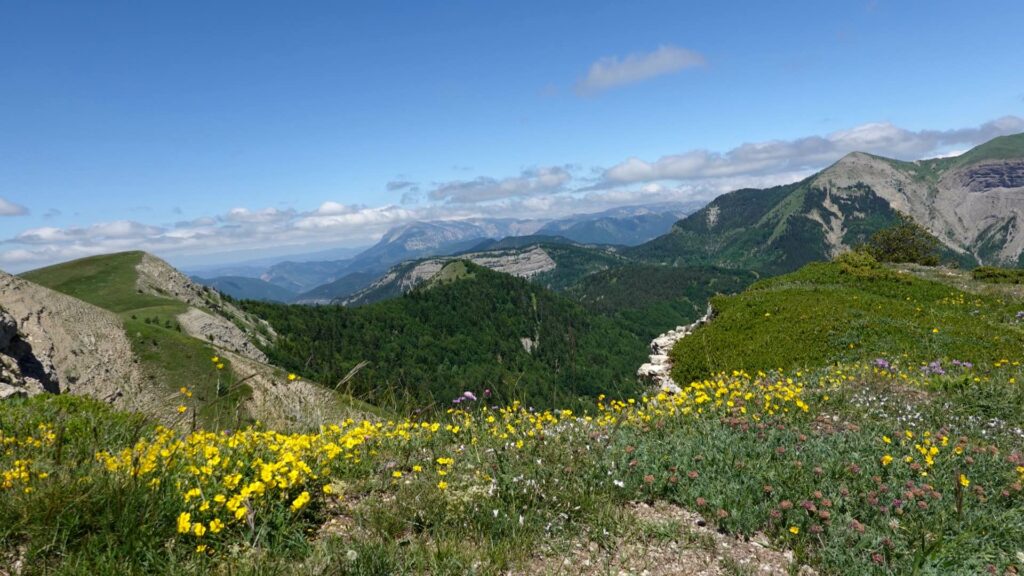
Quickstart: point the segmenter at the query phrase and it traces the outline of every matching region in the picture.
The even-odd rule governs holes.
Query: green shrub
[[[972,277],[976,280],[989,283],[1020,284],[1024,281],[1024,269],[1012,269],[987,266],[976,267],[972,272]]]
[[[881,262],[904,263],[913,263],[931,266],[939,265],[939,241],[925,229],[908,218],[903,216],[900,223],[894,226],[880,230],[871,236],[862,250]]]

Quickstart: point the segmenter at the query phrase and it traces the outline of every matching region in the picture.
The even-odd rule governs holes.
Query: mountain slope
[[[504,399],[521,398],[531,405],[552,405],[602,393],[624,393],[636,387],[635,368],[645,357],[647,343],[608,319],[592,316],[576,304],[528,281],[462,261],[442,266],[439,280],[393,300],[356,308],[288,306],[268,303],[245,302],[246,309],[268,319],[281,336],[269,350],[272,360],[294,370],[309,365],[313,375],[324,381],[337,381],[361,362],[370,362],[348,383],[355,395],[376,402],[443,406],[467,389],[480,394],[485,387]]]
[[[348,259],[332,261],[298,262],[284,262],[273,265],[260,276],[262,280],[299,293],[309,292],[324,284],[337,283],[330,291],[338,296],[343,287],[362,282],[362,277],[368,274],[380,275],[390,267],[404,261],[431,256],[450,254],[467,249],[485,239],[532,233],[540,226],[540,222],[512,219],[470,219],[442,221],[416,222],[390,229],[377,244]],[[299,299],[322,298],[323,290]]]
[[[670,328],[691,323],[705,313],[708,300],[717,294],[732,294],[738,292],[756,280],[756,275],[750,272],[709,267],[677,267],[628,264],[587,275],[566,290],[566,295],[594,313],[616,318],[633,333],[645,340],[650,340]]]
[[[175,418],[174,405],[187,402],[178,392],[182,386],[193,391],[192,403],[198,419],[211,425],[235,425],[249,417],[272,421],[295,421],[314,412],[338,414],[344,403],[343,399],[305,382],[288,384],[290,390],[278,385],[286,381],[284,372],[267,364],[260,346],[267,346],[276,336],[266,323],[226,302],[216,291],[197,285],[161,260],[143,252],[127,252],[82,259],[25,273],[22,282],[31,281],[116,314],[130,343],[128,358],[136,361],[143,376],[143,395],[160,399],[145,411],[166,420]],[[219,356],[221,368],[209,360]],[[279,397],[275,401],[267,400],[268,395]]]
[[[917,278],[903,270],[889,268],[860,253],[850,253],[833,262],[811,264],[795,272],[756,283],[738,295],[713,297],[714,319],[678,343],[672,352],[676,382],[688,382],[725,370],[743,369],[749,371],[814,367],[843,362],[870,362],[882,358],[917,367],[936,361],[947,363],[953,360],[988,364],[1017,356],[1024,343],[1024,332],[1016,316],[1021,304],[1002,295],[969,294],[940,282]]]
[[[821,172],[799,183],[762,190],[746,189],[722,195],[701,210],[677,222],[670,233],[624,253],[637,259],[678,264],[705,264],[752,269],[774,274],[794,270],[809,262],[828,259],[867,239],[875,231],[894,224],[902,212],[927,229],[943,243],[949,259],[968,265],[981,261],[1019,265],[1024,249],[1024,134],[997,138],[958,157],[904,162],[853,152]]]
[[[812,186],[811,179],[799,183],[762,190],[743,189],[720,196],[703,209],[676,223],[671,232],[641,246],[625,251],[626,255],[642,260],[667,263],[678,266],[709,265],[752,270],[773,274],[794,270],[809,262],[828,259],[845,248],[865,241],[873,231],[895,224],[899,215],[870,189],[858,188],[843,196],[829,194]]]

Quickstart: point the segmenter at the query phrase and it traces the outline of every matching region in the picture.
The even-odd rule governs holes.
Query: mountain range
[[[349,258],[324,260],[307,259],[276,262],[261,269],[257,267],[222,267],[226,274],[210,275],[215,270],[195,271],[195,281],[214,287],[235,298],[291,302],[319,302],[348,297],[370,286],[396,264],[425,257],[449,255],[467,251],[478,251],[488,242],[537,234],[552,236],[587,244],[636,245],[663,234],[681,217],[700,207],[701,202],[659,204],[618,208],[592,214],[580,214],[557,220],[477,219],[415,222],[391,229],[373,246]]]

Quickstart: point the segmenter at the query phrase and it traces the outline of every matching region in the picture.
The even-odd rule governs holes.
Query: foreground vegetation
[[[444,400],[395,417],[387,413],[295,429],[194,427],[203,404],[191,386],[176,391],[178,428],[171,429],[80,397],[44,396],[0,403],[0,574],[594,574],[643,571],[616,556],[625,549],[671,561],[698,548],[725,574],[751,574],[765,567],[731,559],[746,538],[793,554],[781,568],[795,574],[805,564],[824,574],[1017,574],[1024,569],[1024,379],[1020,298],[1010,285],[979,285],[977,293],[882,265],[861,253],[756,284],[741,295],[714,299],[718,314],[711,324],[681,342],[674,353],[679,374],[696,373],[680,394],[633,395],[604,374],[616,352],[597,345],[622,333],[610,319],[578,317],[580,307],[525,282],[470,266],[459,268],[459,277],[397,300],[361,309],[307,308],[308,316],[285,317],[286,306],[258,305],[277,325],[301,375],[331,350],[338,374],[348,369],[345,359],[387,349],[396,368],[433,366],[434,353],[451,354],[445,374],[473,375],[446,387],[434,385],[425,398]],[[543,410],[515,401],[507,375],[518,372],[539,391],[566,376],[567,365],[550,358],[574,358],[593,387],[548,401],[571,400],[574,405]],[[531,355],[519,345],[519,334],[535,336],[562,356]],[[687,513],[658,517],[636,515],[646,503]],[[689,517],[735,539],[726,548]],[[952,283],[975,282],[966,276],[929,272]],[[392,378],[382,367],[360,387]],[[496,374],[485,371],[476,357],[489,358]],[[499,312],[509,323],[483,321]],[[201,360],[215,371],[220,359]],[[417,383],[443,374],[422,373]],[[515,350],[494,347],[511,340]]]
[[[480,393],[463,395],[459,405],[437,420],[346,421],[298,434],[258,429],[182,434],[74,397],[42,397],[1,405],[0,550],[8,563],[19,561],[25,573],[181,573],[496,574],[527,569],[539,558],[556,557],[578,541],[613,548],[636,533],[623,511],[630,502],[670,502],[696,511],[721,530],[738,535],[764,534],[774,545],[794,550],[797,560],[834,574],[971,574],[1017,570],[1024,533],[1024,427],[1018,407],[1024,403],[1018,362],[1001,362],[928,374],[885,360],[806,373],[732,374],[692,384],[681,393],[620,401],[601,398],[586,414],[493,406]],[[664,538],[686,540],[687,526],[654,526]]]

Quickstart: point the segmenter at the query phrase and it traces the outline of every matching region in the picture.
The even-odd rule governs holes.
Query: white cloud
[[[408,221],[414,219],[416,215],[413,211],[390,205],[376,208],[346,208],[342,205],[333,203],[324,203],[333,205],[324,211],[324,205],[316,213],[300,218],[293,223],[293,228],[300,231],[319,230],[331,230],[345,233],[349,229],[372,227],[388,226]]]
[[[678,72],[684,69],[705,65],[705,58],[700,54],[693,51],[664,44],[652,52],[631,54],[621,59],[615,56],[604,57],[591,64],[586,76],[576,83],[576,92],[580,95],[589,95],[612,88]]]
[[[821,168],[850,152],[858,151],[907,160],[912,160],[934,155],[943,147],[959,145],[977,145],[997,136],[1024,131],[1024,119],[1008,116],[971,128],[942,131],[929,130],[913,131],[901,128],[888,123],[871,123],[821,136],[812,136],[786,141],[779,140],[744,144],[724,153],[698,149],[662,157],[654,161],[646,161],[635,157],[629,158],[605,171],[600,186],[619,185],[624,183],[675,180],[681,181],[772,174]]]
[[[292,210],[235,208],[224,214],[159,226],[124,220],[98,223],[87,227],[39,227],[27,229],[9,239],[0,239],[0,245],[14,245],[0,252],[0,267],[28,268],[91,255],[127,250],[145,250],[164,255],[195,255],[261,247],[308,246],[346,242],[356,244],[364,244],[375,241],[388,229],[396,225],[422,218],[436,218],[442,216],[431,209],[422,213],[393,206],[373,207],[349,206],[328,200],[315,211],[300,213]]]
[[[294,215],[294,210],[279,210],[275,208],[269,208],[257,211],[253,211],[246,208],[233,208],[224,217],[225,220],[238,223],[263,223],[287,220]]]
[[[25,207],[0,197],[0,216],[18,216],[27,215],[29,211]]]
[[[510,198],[514,198],[555,192],[561,189],[573,179],[567,168],[558,166],[524,170],[519,176],[500,179],[481,177],[468,181],[455,181],[442,184],[428,193],[429,199],[456,204],[472,204]]]
[[[488,217],[527,218],[554,218],[576,213],[595,212],[618,206],[663,202],[706,200],[738,188],[760,188],[799,181],[855,149],[905,159],[932,157],[972,146],[1000,135],[1024,131],[1024,119],[1008,116],[971,128],[941,131],[929,130],[911,131],[886,123],[865,124],[822,136],[744,144],[725,152],[691,150],[650,161],[634,158],[592,173],[566,165],[527,169],[512,177],[485,177],[444,183],[423,191],[424,200],[415,204],[368,206],[326,201],[309,211],[238,207],[221,214],[208,215],[191,220],[156,225],[126,220],[67,227],[39,226],[0,240],[0,267],[28,268],[95,254],[140,249],[166,256],[199,256],[241,250],[294,247],[297,251],[325,245],[364,245],[377,241],[387,230],[413,221]]]

